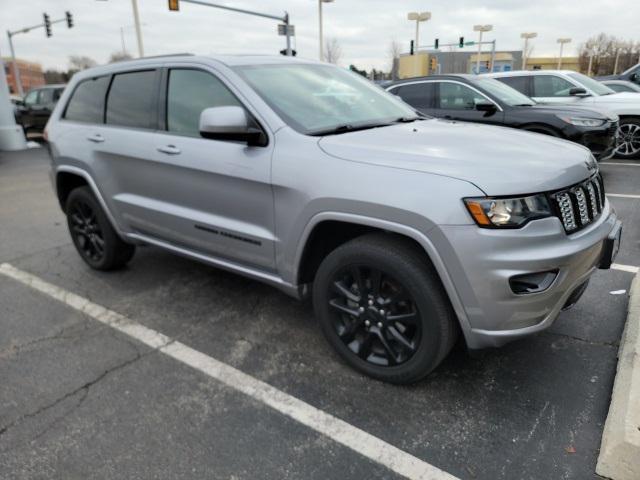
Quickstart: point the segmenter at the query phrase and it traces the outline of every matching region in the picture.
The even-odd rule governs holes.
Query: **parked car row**
[[[135,60],[89,69],[75,75],[52,113],[47,128],[56,193],[78,254],[93,269],[108,270],[122,267],[132,259],[138,244],[149,244],[271,284],[297,298],[311,296],[317,320],[326,339],[349,365],[378,379],[398,383],[414,382],[428,374],[445,358],[461,333],[469,349],[497,346],[548,328],[562,310],[578,302],[596,268],[609,268],[618,250],[622,227],[607,198],[597,163],[587,148],[553,136],[581,139],[613,126],[618,119],[589,110],[537,107],[527,98],[490,78],[446,77],[397,85],[398,95],[416,100],[427,114],[478,115],[506,128],[429,117],[358,75],[332,65],[287,57],[251,56],[200,57],[183,55]],[[542,135],[517,128],[552,128],[557,135]],[[606,156],[606,147],[591,147]]]

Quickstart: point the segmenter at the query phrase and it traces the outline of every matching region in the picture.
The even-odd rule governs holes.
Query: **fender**
[[[472,330],[459,295],[443,260],[433,243],[426,234],[411,227],[382,219],[346,213],[327,211],[314,215],[309,221],[304,229],[297,247],[295,261],[293,266],[294,278],[298,278],[304,248],[314,227],[323,221],[332,220],[358,224],[396,233],[413,239],[423,248],[433,264],[438,274],[460,323],[461,328],[464,334]]]

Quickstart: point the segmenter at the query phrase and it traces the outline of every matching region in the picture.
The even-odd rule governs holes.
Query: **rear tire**
[[[356,238],[335,249],[322,262],[314,280],[313,291],[314,310],[324,335],[340,356],[352,367],[376,379],[398,384],[413,383],[423,378],[438,366],[454,345],[458,334],[458,323],[436,271],[422,250],[410,241],[393,235],[375,233]]]
[[[84,261],[93,269],[105,271],[122,268],[130,261],[135,252],[135,246],[124,242],[115,231],[92,191],[86,185],[72,190],[67,199],[65,207],[69,231],[76,249]]]
[[[618,146],[614,155],[616,158],[627,159],[636,159],[640,157],[640,118],[634,117],[628,117],[620,120],[619,126],[616,135]]]

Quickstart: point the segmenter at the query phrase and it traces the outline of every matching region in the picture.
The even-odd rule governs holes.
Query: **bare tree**
[[[91,58],[86,56],[73,55],[69,57],[69,62],[70,70],[78,71],[93,67],[97,65],[97,62]]]
[[[129,60],[133,58],[128,52],[124,51],[116,51],[111,54],[109,59],[109,63],[113,63],[121,61]]]
[[[391,75],[392,80],[398,80],[399,59],[401,51],[401,44],[394,39],[391,42],[389,46],[389,54],[391,61],[390,69]]]
[[[617,56],[619,50],[618,72],[621,72],[636,64],[640,53],[640,43],[629,40],[625,41],[613,36],[608,35],[604,33],[600,34],[590,38],[583,44],[579,48],[580,67],[583,72],[587,72],[590,54],[593,56],[592,63],[592,73],[595,75],[604,75],[611,74],[614,69],[616,54]]]
[[[326,40],[325,44],[324,53],[324,60],[329,63],[335,64],[339,63],[342,57],[342,50],[341,46],[336,38],[331,38]]]

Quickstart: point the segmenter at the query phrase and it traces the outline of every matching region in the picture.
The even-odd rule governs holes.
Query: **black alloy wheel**
[[[70,218],[71,230],[76,245],[82,256],[94,262],[100,262],[103,258],[105,254],[105,243],[102,231],[98,223],[96,213],[86,202],[79,200],[74,203],[70,212],[68,212]]]
[[[378,268],[355,264],[338,271],[332,281],[333,294],[327,301],[333,312],[332,325],[340,340],[355,354],[363,360],[374,365],[383,366],[392,366],[399,365],[409,360],[415,354],[422,333],[419,311],[410,293],[397,279]]]

